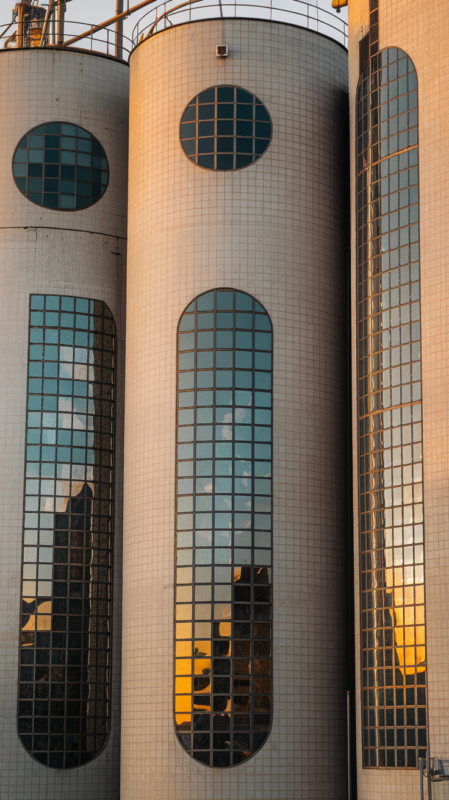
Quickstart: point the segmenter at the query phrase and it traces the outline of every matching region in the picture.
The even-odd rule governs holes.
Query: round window
[[[62,122],[50,122],[34,128],[27,133],[19,143],[15,152],[13,162],[13,173],[16,184],[22,193],[31,201],[46,208],[67,211],[77,210],[86,208],[97,202],[104,193],[108,184],[109,170],[105,151],[97,139],[84,129],[76,125]]]
[[[210,88],[196,96],[188,105],[181,119],[180,134],[183,149],[190,160],[201,167],[212,170],[233,170],[245,167],[258,160],[268,147],[272,133],[272,125],[270,115],[261,101],[251,93],[236,86],[218,86]]]

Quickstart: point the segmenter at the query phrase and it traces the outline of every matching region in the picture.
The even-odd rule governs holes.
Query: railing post
[[[56,44],[59,45],[63,44],[64,40],[64,27],[65,7],[65,3],[63,0],[59,0],[57,7],[57,29]]]
[[[123,20],[118,20],[115,24],[115,37],[116,41],[115,48],[115,56],[119,59],[123,59]],[[116,15],[123,13],[123,0],[116,0]],[[129,0],[126,7],[129,8]]]
[[[54,7],[53,8],[51,18],[51,37],[52,45],[55,46],[56,44],[56,11]]]
[[[18,13],[17,36],[17,48],[24,48],[24,13],[25,9],[23,4],[18,4]]]

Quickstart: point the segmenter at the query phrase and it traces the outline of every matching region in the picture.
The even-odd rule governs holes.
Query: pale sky
[[[86,27],[103,22],[115,15],[116,0],[68,0],[66,8],[66,20],[87,23]],[[335,15],[337,21],[342,20],[347,21],[347,9],[343,9],[339,16],[331,9],[331,0],[309,0],[310,5],[317,6]],[[137,12],[124,22],[124,34],[131,37],[132,30],[138,21],[146,12],[152,8],[153,3],[146,8]],[[9,21],[16,0],[0,0],[1,13],[0,24]],[[65,32],[71,34],[82,32],[82,27],[78,26],[74,29],[68,24]],[[129,6],[136,5],[140,0],[129,0]],[[282,8],[282,0],[277,0],[276,5]],[[40,5],[47,6],[47,0],[41,0]],[[156,0],[155,5],[161,5],[161,0]],[[171,5],[176,5],[182,0],[178,0]],[[257,4],[257,0],[250,0],[251,3]],[[287,0],[287,6],[292,3]],[[124,0],[125,7],[128,0]]]
[[[114,15],[116,6],[116,0],[71,0],[67,5],[67,10],[66,15],[68,19],[87,21],[91,23],[98,23],[109,18]],[[309,0],[311,5],[315,5],[331,13],[335,13],[336,17],[347,21],[347,9],[343,9],[339,16],[331,8],[331,0]],[[145,12],[145,10],[137,12],[125,23],[134,27],[137,21]],[[129,6],[137,4],[140,0],[129,0]],[[7,0],[2,0],[3,4]]]
[[[85,21],[93,19],[94,22],[99,22],[113,16],[116,6],[116,0],[71,0],[67,4],[67,18]],[[309,0],[311,5],[315,5],[328,11],[334,13],[331,8],[331,0]],[[343,9],[340,16],[347,21],[347,9]],[[137,4],[140,0],[130,0],[129,5]],[[138,18],[143,12],[137,12],[131,19]],[[2,0],[2,5],[7,3],[9,0]],[[11,1],[11,5],[15,4]]]

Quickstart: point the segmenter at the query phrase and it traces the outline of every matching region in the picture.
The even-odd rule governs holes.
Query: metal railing
[[[133,47],[131,39],[122,33],[117,37],[116,27],[112,24],[86,37],[72,47],[109,56],[117,57],[117,46],[121,47],[122,51],[121,59],[127,60]],[[55,20],[51,19],[44,40],[43,47],[61,46],[65,42],[82,33],[90,27],[89,23],[65,20],[63,34],[57,32]],[[17,21],[0,26],[0,49],[16,49],[18,40],[17,29]],[[23,47],[28,48],[40,47],[40,30],[41,24],[29,28],[23,37]]]
[[[51,14],[48,21],[38,20],[18,24],[17,19],[0,26],[0,49],[47,47],[72,47],[127,60],[134,47],[147,38],[168,28],[187,23],[209,19],[248,18],[286,23],[318,32],[327,36],[347,47],[347,23],[335,14],[305,0],[180,0],[154,0],[149,9],[137,23],[133,30],[131,39],[118,31],[113,19],[106,21],[99,26],[90,27],[87,23],[65,20],[59,27],[55,14]],[[131,13],[145,3],[129,8],[129,0],[124,0],[124,18],[128,8]]]
[[[137,23],[133,30],[132,37],[133,47],[137,46],[143,40],[170,27],[211,18],[250,18],[287,23],[319,32],[347,47],[347,24],[335,14],[303,0],[231,0],[194,0],[194,4],[179,3],[179,0],[157,0]]]

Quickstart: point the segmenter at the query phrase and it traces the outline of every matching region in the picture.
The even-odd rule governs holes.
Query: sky
[[[107,19],[114,15],[116,6],[116,0],[72,0],[67,4],[67,19],[79,20],[84,22],[97,23]],[[309,0],[311,5],[315,5],[328,11],[334,13],[331,7],[331,0]],[[133,28],[137,21],[145,12],[145,11],[135,13],[128,22],[128,25],[130,21]],[[347,21],[347,10],[344,8],[340,15],[335,15]],[[129,0],[129,6],[137,4],[140,0]]]
[[[116,0],[68,0],[66,10],[66,20],[86,23],[86,27],[101,23],[114,16],[116,7]],[[331,0],[309,0],[310,4],[323,9],[335,15],[337,20],[347,20],[347,10],[343,9],[339,16],[331,9]],[[148,8],[134,14],[124,22],[124,34],[131,37],[132,31],[138,20],[154,5],[150,4]],[[11,12],[16,0],[0,0],[0,5],[3,11],[0,22],[5,22],[10,19]],[[70,34],[79,33],[84,29],[78,24],[74,30],[68,23],[66,31]],[[140,0],[129,0],[129,6],[137,4]],[[276,0],[276,5],[282,8],[282,0]],[[48,0],[41,0],[40,4],[46,7]],[[162,0],[156,0],[155,5],[160,5]],[[178,0],[171,5],[176,5],[183,0]],[[291,0],[285,0],[288,5],[292,5]],[[250,0],[252,4],[257,4],[257,0]],[[261,5],[266,5],[266,2],[261,2]],[[125,7],[128,1],[124,0]]]
[[[67,5],[67,18],[85,21],[91,21],[91,18],[95,17],[94,22],[99,22],[107,19],[115,14],[116,0],[71,0]],[[328,11],[332,12],[331,5],[331,0],[309,0],[311,5],[316,5]],[[344,8],[341,14],[341,19],[347,19],[347,12]],[[130,0],[130,6],[138,3],[140,0]],[[138,11],[135,15],[136,19],[140,16]],[[8,0],[2,0],[3,4]]]

